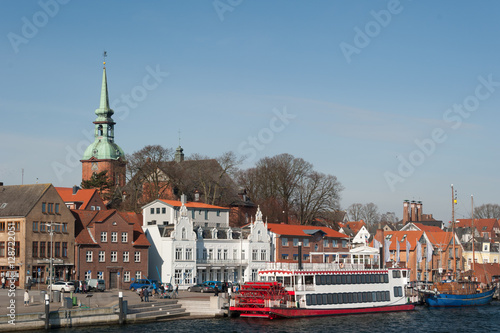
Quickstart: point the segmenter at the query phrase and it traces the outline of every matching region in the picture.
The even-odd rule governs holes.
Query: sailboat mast
[[[474,273],[475,267],[475,251],[474,236],[475,232],[474,231],[474,216],[473,211],[474,207],[473,202],[473,195],[471,195],[471,220],[472,238],[472,270]]]
[[[455,217],[454,210],[455,202],[454,193],[453,184],[451,184],[452,198],[452,232],[453,246],[452,250],[453,252],[453,256],[452,256],[454,264],[453,269],[453,277],[456,278],[456,267],[455,248]]]

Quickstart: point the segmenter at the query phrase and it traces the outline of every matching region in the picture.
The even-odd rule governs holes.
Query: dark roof
[[[0,186],[0,216],[4,217],[11,216],[27,216],[35,205],[41,199],[44,194],[52,185],[50,184],[33,184],[29,185]]]

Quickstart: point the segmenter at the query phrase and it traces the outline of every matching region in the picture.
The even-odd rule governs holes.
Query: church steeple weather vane
[[[103,53],[103,66],[105,69],[106,61],[107,53],[105,50]]]

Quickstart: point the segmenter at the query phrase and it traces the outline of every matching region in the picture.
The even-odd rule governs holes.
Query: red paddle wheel
[[[286,306],[287,302],[291,300],[290,294],[286,290],[279,282],[248,282],[241,286],[240,293],[236,295],[230,307],[231,313],[236,315],[238,314],[243,317],[259,317],[272,319],[276,316],[270,313],[270,308]]]

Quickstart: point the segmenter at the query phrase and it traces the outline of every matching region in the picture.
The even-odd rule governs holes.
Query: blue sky
[[[451,184],[455,185],[459,201],[455,211],[458,218],[470,216],[470,195],[474,194],[475,204],[498,203],[499,178],[496,174],[499,161],[497,132],[500,106],[499,3],[494,1],[468,2],[444,1],[263,1],[255,0],[131,1],[3,0],[0,18],[0,111],[2,116],[0,138],[0,179],[5,185],[20,184],[24,168],[24,183],[50,182],[58,186],[71,186],[81,182],[80,158],[89,141],[99,101],[103,50],[107,51],[108,89],[114,114],[116,141],[127,154],[151,143],[176,148],[181,131],[181,143],[187,155],[198,153],[214,157],[228,151],[249,156],[242,167],[250,167],[262,157],[288,153],[312,163],[317,171],[336,175],[345,188],[342,197],[343,209],[355,202],[377,204],[380,212],[393,211],[401,218],[403,200],[422,200],[424,213],[433,213],[436,219],[451,220]]]

